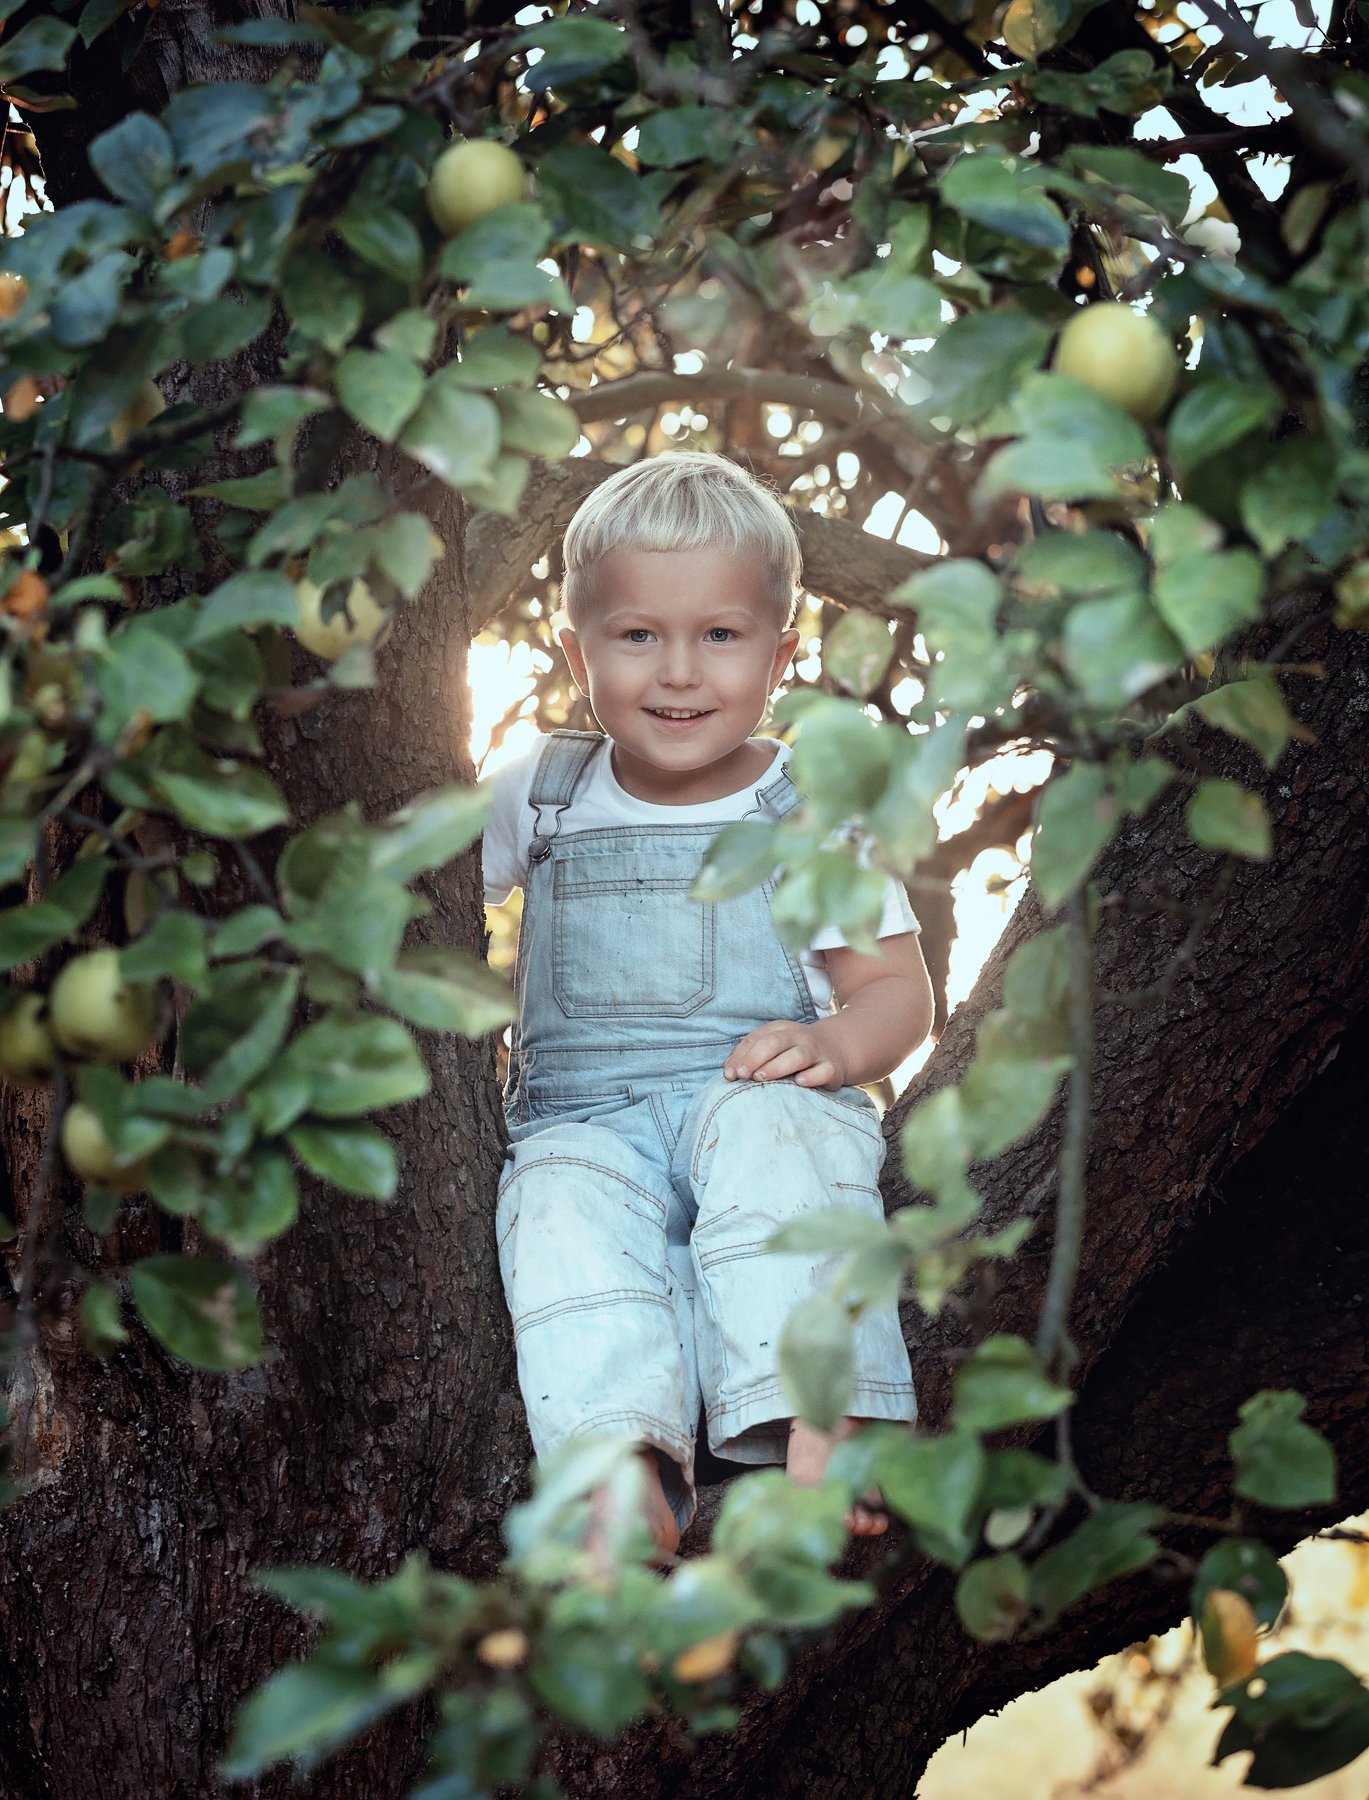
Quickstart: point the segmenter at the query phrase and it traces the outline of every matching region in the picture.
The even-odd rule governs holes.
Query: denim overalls
[[[771,885],[714,905],[687,897],[717,823],[562,829],[563,816],[602,737],[560,730],[543,744],[529,799],[536,816],[514,979],[519,1005],[504,1099],[511,1143],[499,1186],[497,1225],[501,1271],[515,1330],[519,1379],[538,1455],[584,1432],[629,1432],[666,1453],[665,1490],[682,1528],[694,1514],[693,1455],[701,1400],[714,1453],[742,1462],[784,1462],[790,1413],[777,1373],[779,1337],[791,1308],[830,1280],[832,1258],[765,1252],[765,1240],[790,1219],[836,1204],[883,1216],[877,1181],[886,1151],[874,1102],[858,1087],[819,1091],[788,1081],[727,1081],[720,1068],[740,1037],[768,1020],[817,1018],[801,965],[780,941],[769,915]],[[853,1416],[906,1420],[916,1415],[908,1356],[893,1307],[865,1317],[857,1327]],[[776,817],[800,802],[784,771],[759,793]]]

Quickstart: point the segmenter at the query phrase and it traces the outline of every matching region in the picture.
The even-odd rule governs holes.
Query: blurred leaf
[[[286,1133],[289,1146],[311,1172],[347,1192],[372,1199],[388,1200],[394,1197],[399,1177],[393,1145],[375,1128],[366,1124],[320,1125],[305,1120]]]
[[[1257,557],[1249,550],[1181,555],[1157,570],[1154,580],[1154,604],[1190,656],[1220,644],[1234,629],[1259,617],[1264,583],[1263,570]]]
[[[344,355],[336,371],[338,397],[351,416],[385,443],[392,442],[419,404],[424,384],[423,372],[409,357],[396,351],[351,349]]]
[[[1267,424],[1278,406],[1278,395],[1270,389],[1226,379],[1204,380],[1181,397],[1166,422],[1166,436],[1171,457],[1181,479],[1193,468],[1233,444],[1248,433]]]
[[[1037,832],[1032,845],[1031,876],[1045,910],[1050,913],[1087,878],[1099,854],[1111,840],[1120,818],[1117,802],[1108,789],[1104,772],[1095,765],[1080,761],[1050,783],[1042,793],[1037,806]]]
[[[1042,249],[1065,250],[1069,241],[1069,228],[1062,214],[1044,191],[1046,173],[1034,164],[984,153],[960,155],[943,174],[940,185],[941,200],[960,214],[1006,236]]]
[[[980,1642],[997,1642],[1010,1638],[1027,1613],[1028,1574],[1020,1558],[1011,1552],[974,1562],[962,1573],[957,1584],[955,1598],[957,1611],[967,1631]]]
[[[104,855],[81,858],[49,888],[43,899],[0,911],[0,969],[8,969],[44,953],[76,934],[89,919],[100,897],[110,865]]]
[[[317,1660],[281,1669],[251,1695],[240,1711],[221,1772],[229,1780],[247,1780],[278,1762],[294,1757],[307,1770],[397,1703],[381,1687],[380,1672],[373,1668],[341,1667]]]
[[[493,402],[484,394],[464,390],[439,372],[428,380],[422,400],[400,435],[399,446],[457,490],[488,473],[500,448],[500,416]]]
[[[174,154],[170,137],[162,126],[146,113],[133,112],[89,143],[88,157],[92,167],[110,194],[152,217],[156,214],[157,202],[174,175]]]
[[[822,656],[824,670],[830,679],[849,692],[862,697],[870,693],[883,679],[893,655],[894,646],[888,622],[862,610],[854,609],[844,613],[823,641]]]
[[[1150,1534],[1150,1528],[1164,1522],[1164,1509],[1144,1503],[1126,1504],[1104,1501],[1068,1538],[1043,1552],[1030,1571],[1031,1600],[1046,1626],[1053,1624],[1062,1612],[1086,1594],[1148,1565],[1158,1555],[1160,1546]]]
[[[120,952],[120,972],[126,979],[136,982],[154,982],[161,977],[169,976],[192,987],[200,986],[208,976],[205,947],[206,923],[197,916],[178,910],[169,910],[156,918],[136,941]]]
[[[690,898],[707,903],[716,903],[753,890],[773,875],[780,851],[781,831],[778,821],[740,820],[725,825],[710,841],[699,873],[689,891]]]
[[[1306,729],[1289,712],[1275,678],[1266,671],[1258,671],[1250,677],[1225,684],[1201,696],[1182,710],[1194,712],[1211,723],[1252,745],[1269,769],[1275,767],[1291,736],[1306,737]]]
[[[1026,375],[1040,364],[1050,341],[1049,328],[1018,311],[968,313],[950,324],[931,347],[912,362],[913,377],[926,383],[926,393],[909,395],[923,415],[953,427],[973,423],[1010,398]]]
[[[934,1536],[922,1548],[957,1567],[968,1557],[973,1547],[969,1524],[985,1473],[985,1454],[977,1434],[961,1429],[933,1437],[903,1434],[884,1449],[877,1464],[878,1482],[886,1503],[909,1524]]]
[[[158,1255],[134,1263],[129,1273],[134,1302],[143,1323],[174,1354],[197,1368],[226,1371],[244,1368],[260,1361],[264,1347],[261,1322],[254,1293],[242,1275],[227,1265],[188,1256]]]
[[[607,20],[581,16],[565,16],[538,21],[513,40],[509,48],[515,50],[537,47],[544,53],[528,70],[525,84],[533,91],[568,84],[600,71],[629,54],[629,40],[621,29]]]
[[[305,1028],[290,1045],[285,1061],[309,1080],[311,1111],[325,1118],[351,1117],[416,1098],[427,1092],[431,1081],[409,1033],[392,1020],[374,1016],[347,1017],[335,1014]]]
[[[416,875],[445,865],[473,842],[483,828],[492,800],[491,788],[453,785],[422,795],[391,816],[375,850],[376,866],[395,879],[406,881]]]
[[[1049,1380],[1030,1346],[1020,1336],[994,1336],[983,1341],[957,1371],[954,1386],[954,1418],[958,1426],[980,1432],[993,1431],[1006,1426],[1054,1417],[1073,1402],[1071,1392]]]
[[[1185,826],[1194,841],[1205,848],[1227,852],[1253,860],[1268,861],[1273,853],[1271,825],[1263,799],[1234,781],[1208,778],[1200,780],[1185,812]]]
[[[1300,1394],[1265,1389],[1240,1406],[1240,1422],[1228,1439],[1236,1469],[1234,1486],[1237,1493],[1264,1506],[1295,1509],[1327,1505],[1336,1498],[1335,1455],[1325,1437],[1301,1420],[1306,1404]]]
[[[462,951],[435,946],[402,952],[393,969],[380,974],[376,989],[381,1002],[414,1025],[427,1029],[459,1033],[467,1038],[478,1038],[505,1025],[517,1015],[512,989],[504,978],[485,963]]]
[[[406,283],[416,281],[421,273],[424,258],[422,242],[414,223],[398,210],[372,198],[356,195],[336,218],[335,225],[340,236],[363,260]]]
[[[1194,1617],[1200,1616],[1207,1596],[1217,1590],[1227,1590],[1241,1595],[1251,1607],[1260,1626],[1272,1627],[1282,1611],[1288,1597],[1288,1580],[1276,1557],[1265,1545],[1250,1540],[1234,1538],[1219,1542],[1204,1555],[1196,1576],[1190,1604]]]
[[[1145,460],[1149,448],[1142,428],[1121,409],[1090,388],[1061,374],[1041,373],[1029,376],[1018,392],[1013,411],[1020,438],[994,455],[980,484],[987,498],[1015,490],[1044,499],[1083,499],[1112,496],[1119,490],[1115,472]]]
[[[797,1415],[820,1431],[831,1431],[846,1413],[852,1390],[854,1359],[851,1321],[844,1306],[826,1292],[811,1295],[796,1306],[785,1323],[779,1350],[780,1377],[785,1396]]]

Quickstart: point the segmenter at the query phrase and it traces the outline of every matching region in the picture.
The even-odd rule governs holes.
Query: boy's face
[[[620,783],[639,797],[679,805],[716,798],[741,788],[755,772],[747,741],[762,718],[769,696],[789,665],[800,634],[782,629],[758,557],[718,547],[687,551],[614,550],[599,563],[593,595],[578,630],[565,629],[559,638],[576,684],[588,695],[597,720],[615,746],[614,767]]]

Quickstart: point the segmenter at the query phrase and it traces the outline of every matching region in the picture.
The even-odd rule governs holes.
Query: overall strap
[[[757,795],[763,806],[777,818],[784,817],[802,803],[803,797],[796,788],[786,768],[782,768],[775,779],[757,790]]]
[[[529,851],[530,861],[541,862],[550,853],[552,840],[560,829],[561,815],[571,802],[592,759],[605,740],[601,733],[561,729],[549,734],[540,751],[531,786],[529,802],[535,813],[535,828]],[[543,809],[553,809],[555,815],[548,831],[543,820]]]

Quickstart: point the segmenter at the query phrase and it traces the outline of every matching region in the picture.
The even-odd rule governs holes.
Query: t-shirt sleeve
[[[483,869],[484,897],[487,904],[501,904],[515,887],[523,887],[527,873],[527,846],[530,836],[528,802],[533,770],[539,752],[535,751],[500,768],[479,785],[492,791],[492,802],[483,836]]]
[[[915,915],[903,885],[892,877],[886,877],[883,911],[875,934],[880,938],[921,931],[920,924]],[[824,927],[814,936],[810,948],[816,951],[834,947],[844,947],[848,941],[837,927]]]

